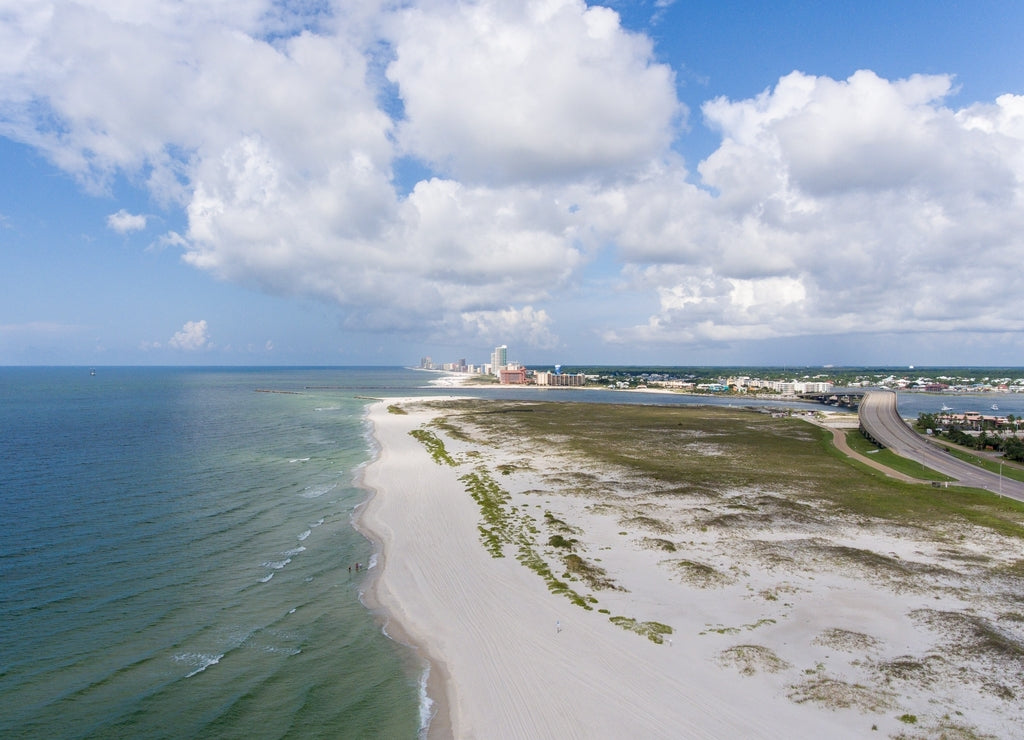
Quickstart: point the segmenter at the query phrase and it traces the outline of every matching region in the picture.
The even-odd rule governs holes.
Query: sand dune
[[[542,503],[585,531],[589,553],[598,553],[609,577],[622,589],[601,591],[599,609],[585,610],[556,594],[506,548],[506,557],[494,558],[480,541],[481,510],[468,494],[463,476],[481,465],[497,466],[503,456],[523,454],[444,439],[458,466],[439,464],[410,432],[440,413],[407,400],[374,403],[369,414],[381,454],[365,471],[365,483],[373,492],[359,523],[383,550],[372,594],[390,621],[432,664],[431,695],[438,707],[430,737],[487,738],[712,738],[881,737],[915,733],[907,712],[927,705],[928,696],[946,697],[932,685],[920,687],[921,703],[907,708],[907,687],[865,681],[863,667],[899,655],[921,655],[931,650],[930,633],[914,627],[908,612],[943,607],[931,593],[894,594],[839,567],[780,577],[753,546],[746,557],[725,561],[710,548],[703,559],[673,560],[644,543],[644,532],[623,533],[621,519],[597,514],[578,500],[552,492]],[[614,614],[671,625],[673,632],[660,644],[610,622]],[[985,730],[1005,737],[1021,718],[994,714]],[[514,505],[537,507],[536,481],[520,480],[519,487],[534,490]],[[408,413],[388,413],[388,406],[399,402]],[[780,535],[778,547],[791,546]]]

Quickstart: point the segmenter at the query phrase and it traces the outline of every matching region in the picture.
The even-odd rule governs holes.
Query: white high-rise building
[[[495,348],[491,356],[491,373],[497,376],[500,374],[500,370],[504,368],[507,364],[507,356],[508,350],[507,345],[502,345]]]

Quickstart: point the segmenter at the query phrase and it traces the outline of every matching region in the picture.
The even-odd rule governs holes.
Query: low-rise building
[[[500,384],[526,384],[527,380],[527,370],[523,367],[507,367],[501,369],[499,372]]]
[[[586,381],[586,377],[583,373],[575,374],[563,374],[544,371],[539,371],[535,373],[535,381],[538,386],[579,387],[585,386]]]

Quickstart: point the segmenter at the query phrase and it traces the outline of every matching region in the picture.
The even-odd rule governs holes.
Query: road
[[[865,395],[859,410],[860,424],[874,440],[901,456],[917,461],[929,468],[954,478],[960,485],[985,489],[1024,502],[1024,483],[990,472],[959,459],[915,432],[898,414],[896,393],[889,391],[871,391]]]

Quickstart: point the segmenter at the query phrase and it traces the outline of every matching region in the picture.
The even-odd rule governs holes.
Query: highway
[[[949,453],[943,448],[915,432],[898,414],[896,393],[889,391],[871,391],[865,395],[859,409],[859,418],[861,426],[875,441],[903,457],[917,461],[929,468],[955,479],[960,485],[979,488],[1019,500],[1024,502],[1024,483],[990,472],[959,459]]]

